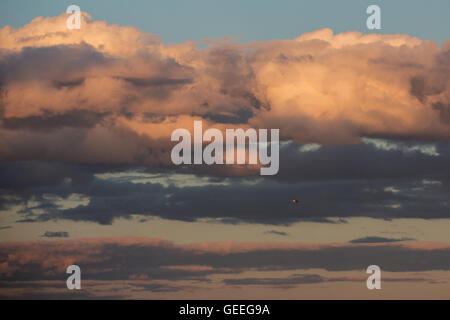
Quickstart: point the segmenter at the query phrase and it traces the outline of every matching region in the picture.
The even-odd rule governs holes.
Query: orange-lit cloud
[[[0,73],[1,95],[0,160],[29,160],[38,159],[88,163],[165,163],[169,162],[170,132],[175,128],[190,127],[194,119],[203,118],[207,127],[233,127],[282,128],[280,137],[301,142],[316,142],[324,144],[356,143],[364,136],[448,140],[450,136],[450,42],[445,42],[441,48],[434,42],[403,35],[363,35],[358,32],[347,32],[335,35],[330,29],[323,29],[291,39],[241,44],[217,41],[208,48],[199,48],[192,42],[164,45],[156,35],[144,33],[135,28],[110,25],[102,21],[94,21],[84,13],[81,30],[66,30],[66,16],[35,19],[29,24],[17,29],[8,26],[1,29]]]

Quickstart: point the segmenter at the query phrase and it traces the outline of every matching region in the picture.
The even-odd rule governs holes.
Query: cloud
[[[21,129],[35,130],[36,131],[43,130],[50,131],[54,129],[66,127],[85,127],[92,128],[104,118],[106,114],[97,113],[87,110],[73,110],[61,115],[47,114],[40,116],[32,116],[21,118],[8,118],[3,120],[3,125],[5,128],[14,130]]]
[[[227,285],[247,286],[251,285],[262,286],[269,286],[279,288],[289,289],[298,285],[323,283],[330,282],[357,282],[364,283],[367,278],[359,277],[326,277],[316,274],[297,274],[289,277],[267,278],[260,277],[258,278],[246,278],[224,279],[223,282]],[[415,278],[393,277],[389,278],[383,277],[383,281],[392,282],[421,282],[430,281],[430,279],[422,278]]]
[[[407,243],[338,244],[276,243],[209,242],[203,243],[177,244],[161,239],[137,238],[83,239],[0,243],[0,298],[62,298],[66,299],[114,297],[118,298],[131,297],[138,295],[159,294],[184,291],[193,292],[200,289],[228,286],[256,286],[286,289],[301,285],[342,282],[358,282],[364,285],[367,278],[365,271],[368,265],[375,263],[385,272],[413,272],[408,275],[385,275],[382,281],[395,282],[434,282],[418,272],[448,271],[450,264],[450,244],[421,242]],[[79,294],[70,294],[65,285],[67,265],[78,264],[82,271],[83,291]],[[274,276],[274,272],[290,276]]]
[[[314,284],[318,283],[325,282],[325,280],[322,276],[315,274],[305,274],[301,275],[296,275],[291,277],[283,278],[250,278],[228,279],[224,279],[223,282],[228,285],[259,285],[281,287],[292,287],[297,285],[306,284]]]
[[[266,231],[265,234],[272,234],[280,236],[287,236],[288,234],[288,233],[280,231],[274,230],[268,230],[270,231]]]
[[[348,241],[351,243],[384,243],[395,242],[412,241],[416,239],[408,238],[401,238],[397,239],[393,238],[389,238],[374,236],[369,236],[367,237],[359,238]]]
[[[101,282],[93,282],[87,281],[83,282],[83,286],[82,290],[67,290],[66,281],[61,279],[62,280],[40,281],[0,281],[0,299],[5,300],[62,300],[78,300],[93,299],[98,300],[109,299],[125,299],[126,297],[123,293],[111,292],[106,291]],[[125,290],[132,286],[132,284],[128,285],[126,284],[121,286],[121,289]],[[119,286],[113,284],[108,284],[115,289]]]
[[[298,221],[332,222],[346,217],[401,218],[448,218],[449,170],[450,151],[448,114],[450,61],[448,41],[440,49],[436,43],[402,35],[363,35],[357,32],[334,33],[327,28],[291,39],[242,44],[219,41],[201,49],[191,42],[166,46],[154,35],[146,34],[136,29],[94,21],[84,14],[83,28],[76,33],[65,29],[66,15],[49,18],[39,18],[19,29],[5,27],[0,30],[0,126],[0,210],[17,210],[19,222],[36,222],[63,219],[111,224],[117,218],[138,214],[187,221],[206,219],[228,223],[244,222],[285,225]],[[280,173],[268,179],[256,179],[257,169],[244,166],[206,166],[174,167],[170,160],[170,133],[177,128],[192,128],[193,120],[203,120],[204,128],[215,127],[222,130],[233,127],[281,128]],[[287,206],[287,199],[300,199],[299,206]],[[435,184],[422,183],[426,180],[440,182]],[[352,241],[374,241],[369,238]]]
[[[281,138],[299,143],[319,143],[323,145],[358,143],[362,137],[447,141],[450,136],[447,107],[450,102],[448,43],[441,48],[436,43],[404,35],[364,35],[358,32],[347,32],[334,35],[331,29],[323,29],[288,40],[277,40],[244,44],[229,42],[215,42],[206,48],[199,48],[192,42],[164,45],[156,35],[146,34],[135,28],[113,25],[93,20],[84,12],[81,30],[74,32],[66,29],[66,14],[48,18],[37,17],[29,24],[17,29],[7,26],[1,29],[0,66],[1,105],[0,110],[0,133],[4,138],[0,144],[0,161],[41,160],[88,164],[169,165],[170,132],[179,127],[191,128],[194,119],[204,119],[206,127],[236,127],[281,128]]]
[[[4,210],[18,210],[20,221],[43,221],[61,219],[93,221],[109,225],[117,218],[136,214],[188,221],[193,221],[204,218],[227,223],[247,222],[280,225],[301,221],[332,222],[329,218],[368,217],[384,219],[403,218],[448,218],[448,211],[450,144],[445,142],[432,143],[439,156],[430,155],[412,147],[418,145],[413,141],[400,143],[406,147],[415,150],[406,152],[401,148],[379,148],[370,142],[357,145],[334,146],[326,145],[305,152],[303,146],[292,142],[284,143],[280,150],[280,171],[277,176],[266,179],[252,176],[248,172],[234,177],[226,176],[234,171],[226,166],[195,166],[180,168],[164,167],[156,168],[98,164],[84,165],[39,161],[0,163],[0,187],[3,191],[0,201],[0,207]],[[300,199],[299,206],[288,206],[288,199]],[[63,203],[72,203],[69,208]]]
[[[50,231],[46,231],[42,236],[42,237],[55,238],[65,238],[69,237],[69,233],[64,231],[60,231],[54,232]]]
[[[321,269],[331,271],[340,271],[363,270],[369,265],[375,263],[381,267],[383,271],[398,272],[411,272],[437,270],[449,270],[450,249],[448,244],[434,243],[368,244],[323,244],[319,245],[296,243],[240,243],[234,242],[212,243],[199,243],[180,245],[160,239],[134,238],[112,238],[108,239],[88,239],[0,243],[0,273],[4,281],[30,281],[57,280],[64,276],[66,266],[73,264],[79,265],[83,272],[83,280],[166,280],[175,281],[187,280],[205,282],[213,275],[236,274],[252,270],[269,271]],[[312,279],[300,277],[302,281]]]
[[[409,218],[435,219],[448,217],[447,201],[449,192],[448,151],[440,147],[441,156],[437,157],[428,156],[419,152],[407,155],[398,151],[375,150],[372,146],[356,147],[344,147],[328,146],[312,152],[296,152],[296,145],[291,145],[286,154],[285,165],[277,178],[258,178],[218,177],[186,171],[151,172],[145,169],[129,171],[122,167],[111,168],[119,171],[108,172],[108,167],[86,166],[61,166],[44,163],[12,163],[0,165],[0,175],[5,177],[6,190],[0,198],[0,205],[3,210],[15,210],[22,221],[42,221],[67,219],[77,221],[91,221],[110,225],[115,219],[136,214],[186,221],[195,221],[201,219],[211,219],[217,222],[234,223],[242,222],[286,225],[299,221],[336,222],[335,218],[340,219],[350,217],[369,217],[382,219]],[[289,199],[300,199],[298,206],[289,206]]]
[[[192,42],[164,45],[157,36],[131,28],[93,20],[83,12],[82,30],[66,30],[66,15],[36,19],[17,30],[8,26],[0,30],[0,209],[17,213],[19,222],[39,222],[63,219],[111,224],[115,219],[135,214],[187,221],[204,220],[228,223],[255,223],[286,225],[297,221],[338,222],[347,217],[400,218],[449,218],[448,201],[450,181],[450,40],[440,47],[434,42],[403,35],[364,35],[358,32],[335,34],[329,29],[318,30],[292,39],[243,44],[217,41],[201,48]],[[68,293],[62,280],[68,264],[79,264],[83,271],[83,281],[123,282],[116,291],[125,294],[144,291],[164,293],[191,289],[179,282],[209,283],[214,276],[228,277],[222,281],[225,286],[252,285],[283,287],[306,284],[365,280],[356,278],[303,273],[285,277],[249,277],[245,272],[315,270],[363,272],[368,265],[376,263],[385,271],[398,272],[448,270],[450,265],[449,245],[440,243],[404,242],[412,239],[369,236],[344,244],[256,243],[200,243],[181,245],[159,239],[54,239],[25,243],[0,243],[0,297],[56,298]],[[203,128],[281,128],[280,174],[269,178],[254,178],[258,171],[248,166],[206,166],[174,167],[170,160],[170,133],[177,128],[192,129],[193,120],[203,120]],[[72,298],[110,297],[111,286],[105,293],[93,289],[77,294]],[[66,231],[46,231],[42,237],[51,238],[69,237]],[[385,281],[426,281],[425,278],[391,277]],[[60,281],[58,285],[48,283],[29,290],[38,281]],[[288,206],[288,199],[300,199],[299,206]],[[274,229],[266,232],[284,237],[288,234]],[[231,275],[244,275],[238,280]]]

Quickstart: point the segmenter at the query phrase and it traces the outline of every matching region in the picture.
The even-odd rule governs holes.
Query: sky
[[[285,0],[280,2],[269,0],[251,1],[231,0],[227,1],[217,0],[178,0],[174,1],[156,0],[135,0],[127,2],[116,0],[81,0],[77,1],[45,0],[34,1],[14,0],[3,0],[0,15],[0,26],[10,25],[16,28],[25,24],[37,16],[55,16],[61,14],[70,4],[75,4],[88,13],[96,20],[104,20],[111,24],[132,25],[145,32],[158,34],[164,43],[183,42],[187,40],[199,41],[204,39],[231,38],[240,42],[244,42],[294,38],[302,33],[310,32],[327,26],[337,32],[355,30],[366,33],[373,32],[366,29],[366,8],[372,4],[378,4],[382,10],[382,30],[377,30],[377,33],[404,33],[424,39],[434,40],[441,42],[448,39],[450,2],[443,0],[422,1],[418,0],[380,1],[354,0],[332,1],[325,0],[311,1]]]
[[[0,299],[14,299],[228,299],[450,299],[450,76],[449,1],[380,1],[382,30],[367,30],[365,9],[374,1],[132,1],[77,1],[82,10],[80,30],[67,29],[65,9],[72,1],[1,1],[0,12]],[[170,135],[181,128],[193,133],[194,121],[202,121],[203,129],[279,129],[279,171],[273,175],[260,175],[261,164],[174,164],[171,152],[176,144]],[[68,290],[66,268],[74,263],[82,269],[82,290]],[[382,290],[368,290],[366,267],[378,264],[382,272]]]

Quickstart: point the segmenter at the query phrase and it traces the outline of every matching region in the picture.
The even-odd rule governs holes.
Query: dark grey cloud
[[[280,231],[274,230],[270,230],[265,232],[267,234],[272,234],[282,236],[287,236],[288,234],[288,233]]]
[[[183,78],[178,79],[164,78],[146,78],[126,77],[121,77],[118,79],[122,79],[136,86],[141,87],[146,87],[173,86],[177,86],[192,83],[193,80],[188,78],[183,79]]]
[[[13,117],[3,119],[3,127],[7,129],[14,129],[42,130],[47,131],[57,129],[64,127],[81,127],[90,128],[94,126],[104,119],[109,113],[100,113],[87,110],[72,110],[61,114],[55,114],[51,112],[47,112],[39,116],[31,116],[19,118]]]
[[[297,275],[289,277],[283,278],[248,278],[228,279],[224,279],[223,282],[228,285],[245,285],[243,286],[252,285],[259,285],[281,287],[291,287],[302,284],[313,284],[327,281],[322,276],[315,274],[304,274],[302,275]]]
[[[0,163],[0,189],[12,191],[14,190],[24,192],[27,190],[44,186],[53,186],[71,184],[85,184],[92,180],[94,173],[112,169],[90,166],[79,166],[54,162],[29,161],[23,162],[8,162]]]
[[[54,86],[59,89],[64,88],[71,88],[79,86],[83,84],[85,80],[85,78],[77,78],[79,79],[61,80],[54,80],[53,83]]]
[[[207,112],[203,114],[198,114],[205,119],[209,119],[217,123],[241,124],[247,123],[251,117],[253,117],[254,112],[250,109],[243,108],[229,113],[215,113]],[[197,113],[193,113],[194,117]]]
[[[359,238],[348,241],[351,243],[384,243],[395,242],[408,241],[412,241],[416,239],[408,238],[389,238],[374,236],[369,236],[367,237]]]
[[[450,143],[425,144],[418,148],[418,142],[403,142],[399,144],[389,141],[391,149],[380,149],[369,143],[345,146],[324,146],[307,152],[299,145],[292,143],[286,145],[281,149],[279,174],[273,177],[263,178],[258,175],[233,175],[231,166],[159,166],[139,167],[145,173],[157,173],[163,178],[175,173],[193,174],[212,183],[219,182],[227,184],[189,187],[165,186],[155,183],[135,184],[126,179],[118,180],[102,180],[94,177],[95,173],[122,172],[139,168],[126,165],[108,165],[104,164],[86,165],[39,161],[0,163],[0,187],[3,191],[0,197],[0,207],[6,209],[33,199],[39,203],[36,207],[22,209],[22,221],[43,221],[51,219],[68,219],[78,221],[93,221],[109,225],[116,218],[136,214],[188,221],[194,221],[201,218],[213,218],[226,223],[252,222],[279,225],[289,224],[298,221],[313,221],[322,222],[343,221],[349,217],[370,217],[383,219],[404,218],[423,218],[428,219],[449,217],[448,200],[450,193]],[[63,210],[43,195],[50,194],[65,198],[74,193],[80,194],[90,199],[89,205]],[[289,204],[289,199],[300,199],[299,205],[294,206]],[[46,213],[37,215],[32,212],[41,209]]]
[[[135,285],[135,289],[131,289],[136,292],[141,292],[143,291],[148,292],[163,293],[172,292],[176,292],[184,290],[189,288],[185,286],[177,286],[166,284],[154,283],[151,283],[147,284],[143,284]]]
[[[46,283],[30,281],[26,282],[8,281],[0,281],[0,300],[88,300],[107,300],[126,299],[125,295],[119,293],[113,294],[99,294],[95,287],[88,286],[90,287],[83,286],[82,290],[60,290],[66,288],[66,284],[65,280],[53,283]],[[16,292],[7,289],[17,289],[20,288],[20,292]],[[161,287],[165,287],[162,284]]]
[[[66,280],[54,280],[52,281],[0,281],[0,300],[88,300],[114,300],[118,299],[123,300],[131,297],[126,294],[119,291],[125,289],[133,293],[161,293],[178,292],[184,290],[191,290],[196,287],[162,283],[148,283],[138,280],[133,280],[122,282],[120,289],[105,289],[103,286],[107,287],[112,285],[117,286],[112,280],[105,283],[98,282],[90,283],[83,283],[81,290],[66,290]],[[21,289],[19,293],[7,289]]]
[[[450,123],[450,101],[449,103],[445,103],[445,102],[440,101],[432,104],[432,108],[438,112],[439,112],[441,120],[446,123]]]
[[[329,282],[362,282],[365,280],[349,277],[326,277],[316,274],[297,274],[289,277],[267,278],[263,277],[224,279],[223,282],[227,285],[247,286],[249,285],[268,286],[272,287],[289,289],[296,286],[306,284],[313,284]],[[384,278],[384,276],[382,281],[391,282],[429,282],[431,279],[423,278],[408,278],[404,277]]]
[[[55,231],[57,232],[50,231],[46,231],[42,236],[42,237],[55,238],[67,238],[69,237],[69,233],[65,231]]]
[[[315,151],[305,152],[300,152],[300,145],[292,143],[287,145],[280,150],[280,172],[273,179],[293,181],[328,180],[393,179],[404,179],[408,178],[433,177],[447,180],[450,176],[450,170],[447,164],[450,160],[450,143],[427,143],[416,141],[385,140],[386,143],[395,144],[399,149],[382,150],[369,143],[339,146],[323,146]],[[439,156],[431,156],[417,149],[413,151],[410,149],[418,145],[426,146],[430,148],[434,148]],[[403,150],[411,150],[407,153]]]
[[[12,52],[3,51],[0,63],[0,83],[4,85],[11,82],[36,80],[41,81],[47,81],[59,88],[75,86],[81,84],[82,74],[91,67],[104,65],[111,61],[111,60],[86,43],[75,45],[62,45],[42,47],[27,47],[18,52]]]
[[[308,221],[329,222],[328,218],[369,217],[384,219],[403,218],[424,218],[428,219],[449,217],[448,204],[449,184],[445,182],[438,184],[424,185],[421,180],[376,180],[372,181],[358,180],[327,181],[296,183],[279,182],[269,179],[262,179],[249,186],[244,179],[229,179],[227,185],[215,185],[178,187],[174,185],[164,186],[158,183],[133,183],[125,181],[102,180],[97,178],[86,184],[51,187],[41,187],[27,195],[20,195],[12,200],[15,205],[32,197],[38,204],[33,207],[28,206],[20,211],[23,217],[43,221],[51,219],[68,219],[78,221],[94,221],[104,224],[111,224],[115,218],[138,214],[187,221],[194,221],[201,218],[215,218],[223,221],[250,222],[279,225],[292,223],[298,221]],[[88,204],[65,210],[60,209],[52,200],[44,195],[52,194],[66,199],[72,193],[80,194],[90,199]],[[293,206],[289,204],[289,199],[300,199],[299,205]],[[37,208],[46,213],[34,214]]]
[[[420,102],[424,102],[427,95],[441,93],[439,92],[443,90],[437,90],[429,86],[430,85],[426,82],[426,78],[423,76],[415,76],[410,79],[410,94],[417,98]]]

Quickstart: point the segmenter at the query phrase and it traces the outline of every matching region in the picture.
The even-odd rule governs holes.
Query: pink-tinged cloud
[[[191,128],[194,119],[204,119],[205,127],[235,127],[279,128],[282,139],[326,144],[357,143],[362,136],[448,140],[450,136],[450,41],[445,42],[441,48],[434,42],[403,35],[364,35],[358,32],[347,32],[335,35],[329,28],[301,35],[295,39],[239,44],[231,42],[216,42],[207,48],[199,48],[192,42],[164,45],[157,36],[144,33],[135,28],[110,25],[102,21],[94,21],[84,13],[81,30],[66,30],[66,14],[50,18],[36,18],[29,24],[17,29],[8,26],[0,29],[0,76],[1,90],[0,113],[1,121],[0,160],[31,160],[36,159],[86,163],[167,164],[170,160],[170,134],[174,128]]]
[[[262,269],[275,270],[307,269],[348,270],[363,269],[376,262],[388,271],[413,271],[443,269],[450,268],[450,244],[440,243],[414,242],[364,244],[336,243],[319,245],[300,243],[256,243],[220,242],[185,244],[177,244],[159,239],[137,238],[101,238],[91,239],[0,243],[0,273],[4,279],[24,279],[37,277],[41,280],[52,279],[64,273],[68,265],[75,264],[79,265],[87,279],[105,278],[142,280],[149,279],[169,280],[199,276],[203,277],[209,274],[239,273],[246,270]]]

